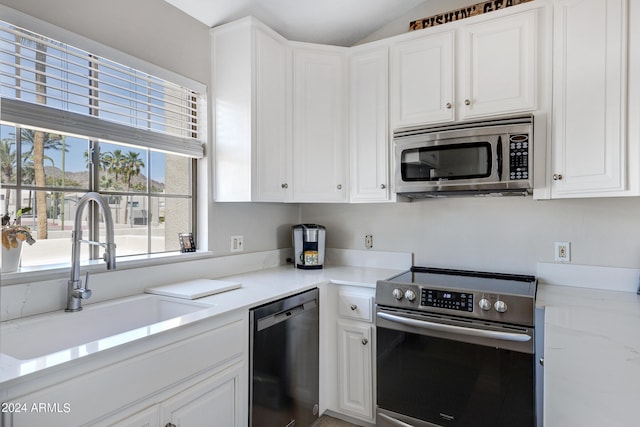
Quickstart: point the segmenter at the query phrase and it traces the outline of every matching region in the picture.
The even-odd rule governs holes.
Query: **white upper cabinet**
[[[627,106],[633,104],[637,116],[637,91],[630,100],[627,85],[628,59],[628,4],[626,0],[562,0],[554,4],[553,83],[552,162],[550,171],[551,197],[584,197],[629,195],[637,194],[637,181],[633,185],[631,194],[628,185],[628,153],[635,153],[636,159],[631,175],[637,178],[638,168],[637,160],[638,140],[637,132],[634,140],[627,139]],[[637,85],[638,77],[630,74],[629,85]],[[637,51],[637,43],[632,46]]]
[[[454,49],[455,31],[446,31],[441,33],[427,35],[417,32],[414,38],[394,43],[392,50],[392,100],[393,124],[394,128],[421,124],[454,121]]]
[[[537,36],[537,10],[529,11],[487,20],[479,23],[462,26],[462,53],[461,58],[462,68],[460,98],[458,103],[461,118],[466,119],[504,113],[512,113],[535,110],[536,106],[537,76],[536,44]]]
[[[293,61],[293,173],[294,181],[293,200],[301,202],[347,202],[349,197],[347,168],[348,162],[347,118],[347,62],[346,49],[342,48],[301,43],[295,43],[292,51]]]
[[[538,106],[538,19],[539,9],[528,6],[523,10],[519,8],[508,9],[455,22],[395,38],[392,47],[391,96],[392,102],[392,128],[431,124],[536,110]]]
[[[253,18],[247,18],[212,30],[212,75],[215,116],[215,201],[288,201],[291,197],[291,140],[289,118],[290,59],[286,40]]]
[[[354,48],[350,55],[349,103],[350,113],[349,139],[350,151],[350,202],[374,202],[390,200],[390,176],[388,112],[388,46],[372,47],[363,49]]]
[[[291,199],[292,189],[292,155],[290,113],[290,83],[291,77],[289,52],[286,46],[278,35],[257,29],[255,33],[256,85],[255,96],[256,114],[256,159],[255,157],[257,200],[262,201],[286,201]]]

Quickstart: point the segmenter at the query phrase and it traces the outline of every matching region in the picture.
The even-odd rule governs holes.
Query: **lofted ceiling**
[[[426,0],[164,0],[210,27],[214,27],[250,15],[255,17],[289,40],[345,46],[351,46]]]

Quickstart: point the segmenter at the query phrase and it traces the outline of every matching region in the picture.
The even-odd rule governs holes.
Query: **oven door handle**
[[[432,322],[420,320],[394,315],[378,311],[377,316],[381,318],[389,321],[420,328],[443,332],[447,332],[472,336],[502,340],[520,342],[526,342],[531,340],[531,336],[525,334],[477,329],[465,327]]]

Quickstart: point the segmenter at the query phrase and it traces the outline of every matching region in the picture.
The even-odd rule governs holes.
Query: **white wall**
[[[453,198],[416,201],[411,203],[344,205],[302,205],[302,217],[305,222],[318,223],[327,226],[327,246],[339,248],[364,249],[364,235],[373,234],[373,250],[414,252],[414,265],[459,268],[471,268],[498,271],[535,274],[537,261],[554,262],[554,241],[571,241],[572,263],[590,265],[640,268],[640,198],[554,200],[550,201],[536,201],[529,197],[514,197],[480,198]]]
[[[437,14],[475,4],[482,0],[428,0],[406,13],[401,17],[390,22],[378,30],[355,44],[360,44],[370,42],[404,33],[409,31],[409,25],[411,21],[428,17]]]
[[[209,28],[163,0],[1,0],[2,4],[97,42],[202,83],[210,87],[210,62],[211,58]],[[206,198],[207,225],[201,229],[208,247],[216,256],[229,254],[229,236],[233,234],[244,234],[245,252],[252,252],[290,247],[290,225],[299,223],[299,206],[294,204],[218,204],[212,202],[211,192],[204,191],[202,198]],[[208,164],[203,175],[199,185],[206,185],[212,182],[211,164]],[[211,123],[209,129],[211,141]],[[283,233],[288,227],[289,233]]]
[[[162,0],[112,0],[106,1],[92,0],[0,0],[2,4],[75,33],[203,83],[208,83],[209,71],[208,28],[203,24],[188,16]]]

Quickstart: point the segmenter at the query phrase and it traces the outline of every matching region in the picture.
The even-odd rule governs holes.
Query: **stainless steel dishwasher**
[[[250,406],[249,421],[251,427],[309,427],[318,417],[319,381],[319,292],[317,288],[250,309]]]

